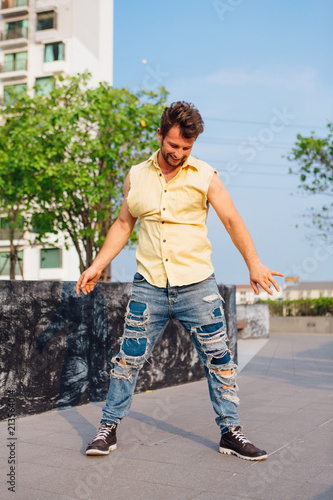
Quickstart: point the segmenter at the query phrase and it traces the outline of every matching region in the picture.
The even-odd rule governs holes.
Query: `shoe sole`
[[[267,454],[256,457],[251,457],[243,455],[239,453],[234,450],[228,449],[221,447],[219,448],[219,452],[223,454],[232,455],[232,454],[238,457],[246,460],[255,461],[259,461],[264,460],[266,459],[268,455]]]
[[[117,444],[116,444],[109,446],[109,450],[105,451],[104,451],[97,449],[92,449],[86,450],[86,455],[94,456],[98,456],[109,455],[110,451],[116,450],[117,448]]]

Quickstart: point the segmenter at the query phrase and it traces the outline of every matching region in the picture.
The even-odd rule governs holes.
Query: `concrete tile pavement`
[[[85,457],[85,446],[95,434],[103,403],[93,404],[17,419],[17,460],[15,493],[8,491],[7,476],[9,472],[7,440],[7,422],[0,422],[2,450],[0,458],[0,497],[22,499],[73,499],[162,500],[167,499],[186,500],[245,499],[282,500],[333,499],[333,335],[272,334],[268,341],[262,341],[254,348],[254,339],[243,340],[239,344],[241,372],[239,378],[241,404],[239,410],[245,433],[256,444],[265,448],[269,454],[268,460],[255,463],[218,453],[219,432],[215,423],[205,380],[189,384],[136,395],[130,412],[118,429],[118,450],[107,457]]]

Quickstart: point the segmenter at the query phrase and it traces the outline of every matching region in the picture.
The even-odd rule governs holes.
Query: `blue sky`
[[[271,268],[292,275],[298,275],[302,281],[333,280],[333,249],[322,244],[304,225],[303,213],[310,207],[323,205],[328,200],[304,195],[297,190],[298,178],[287,173],[291,163],[284,158],[292,148],[298,133],[307,136],[314,130],[318,136],[325,135],[328,120],[333,118],[333,68],[331,63],[333,4],[332,0],[278,0],[184,0],[152,1],[114,0],[114,86],[135,90],[142,87],[153,91],[163,84],[170,93],[168,101],[183,100],[193,102],[201,113],[205,122],[205,131],[195,144],[192,154],[211,164],[218,172],[229,191],[253,238],[261,260]],[[214,213],[211,209],[208,218],[209,235],[213,248],[213,262],[218,283],[248,284],[248,272],[242,258]],[[130,281],[135,270],[135,253],[126,249],[113,262],[113,280]],[[281,277],[278,284],[284,285]]]

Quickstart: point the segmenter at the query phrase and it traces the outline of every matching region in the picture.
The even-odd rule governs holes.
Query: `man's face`
[[[158,129],[158,138],[161,144],[160,149],[161,154],[165,162],[170,166],[176,168],[184,164],[184,163],[190,154],[194,143],[195,142],[195,138],[186,139],[180,134],[180,130],[178,126],[172,127],[163,139],[160,129]]]

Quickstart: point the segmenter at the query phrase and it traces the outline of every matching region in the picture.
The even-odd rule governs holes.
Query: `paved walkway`
[[[9,471],[7,440],[7,422],[0,423],[0,435],[2,444],[0,460],[0,498],[53,500],[57,499],[124,500],[189,500],[252,499],[275,500],[333,500],[333,335],[272,334],[269,341],[243,340],[239,345],[241,366],[248,360],[239,377],[241,403],[239,410],[245,433],[259,446],[264,447],[270,455],[264,462],[251,462],[218,453],[219,434],[209,400],[206,381],[135,395],[130,414],[118,428],[118,450],[106,457],[85,457],[85,447],[94,435],[103,404],[94,404],[22,418],[17,421],[17,440],[15,447],[17,461],[15,493],[8,491],[6,482]],[[254,341],[260,349],[254,356]]]

